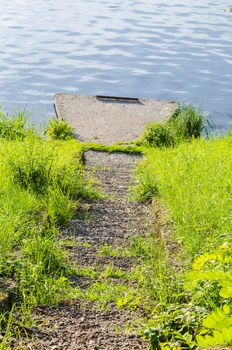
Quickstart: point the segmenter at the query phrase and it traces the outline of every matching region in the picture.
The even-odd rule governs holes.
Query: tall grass
[[[207,132],[208,126],[207,121],[205,115],[201,110],[196,108],[190,104],[184,104],[179,106],[170,118],[166,122],[160,123],[149,123],[146,127],[144,131],[139,139],[136,143],[139,145],[143,145],[147,147],[173,147],[184,141],[198,138],[202,135],[204,131]]]
[[[197,108],[191,104],[183,104],[176,110],[172,116],[168,121],[169,125],[173,127],[178,138],[182,139],[186,139],[199,138],[202,134],[203,131],[206,127],[206,118],[204,114],[201,109]]]
[[[231,334],[232,315],[230,306],[232,297],[231,288],[232,277],[231,272],[231,250],[232,214],[232,134],[224,137],[215,139],[194,139],[191,143],[185,142],[173,148],[149,148],[144,151],[145,156],[137,168],[137,174],[138,184],[135,188],[135,194],[138,200],[144,200],[153,199],[160,202],[166,209],[173,236],[181,248],[178,253],[179,258],[182,259],[182,269],[177,271],[172,270],[173,278],[179,286],[179,290],[172,286],[170,279],[167,286],[163,276],[169,276],[169,271],[165,263],[165,257],[157,257],[158,260],[153,268],[155,276],[150,272],[151,279],[146,291],[154,284],[154,297],[156,301],[155,312],[150,321],[146,333],[150,338],[154,349],[185,349],[220,348],[230,347],[232,339]],[[157,277],[157,268],[161,264],[161,277]],[[148,250],[146,241],[144,247]],[[186,276],[187,270],[191,270]],[[183,287],[185,279],[185,290]]]
[[[8,140],[21,139],[21,140],[32,133],[34,133],[34,129],[29,125],[28,121],[29,115],[26,115],[24,111],[20,111],[17,116],[7,116],[3,113],[1,109],[0,110],[0,137],[8,139]]]
[[[18,313],[10,313],[6,306],[13,306],[14,310],[21,309],[21,315],[37,304],[56,304],[65,299],[71,290],[71,284],[67,277],[73,269],[69,264],[65,255],[56,242],[56,237],[60,226],[64,226],[75,214],[78,200],[84,198],[95,198],[98,194],[90,182],[84,178],[82,163],[82,147],[76,140],[51,139],[47,140],[38,136],[33,128],[29,125],[26,117],[21,113],[17,116],[8,118],[0,111],[0,228],[0,278],[4,281],[10,280],[14,287],[11,293],[11,305],[5,305],[2,310],[0,320],[0,326],[5,334],[12,335],[13,329],[10,319]],[[6,339],[5,348],[8,346]]]
[[[139,184],[136,189],[136,194],[142,200],[157,195],[166,207],[173,224],[173,230],[177,239],[184,245],[187,256],[192,259],[200,253],[229,238],[232,228],[232,222],[231,218],[232,208],[231,196],[232,186],[232,140],[231,135],[223,138],[207,140],[200,139],[189,143],[183,143],[177,147],[172,149],[150,149],[145,152],[145,158],[139,166],[137,173]]]

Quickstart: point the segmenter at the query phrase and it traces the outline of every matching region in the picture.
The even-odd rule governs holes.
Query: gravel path
[[[120,250],[127,246],[130,238],[137,234],[145,235],[151,225],[151,207],[128,200],[128,190],[133,180],[133,169],[138,157],[125,154],[113,154],[89,151],[85,154],[86,172],[98,179],[100,187],[105,194],[104,198],[85,205],[87,209],[85,221],[79,217],[72,221],[69,228],[63,231],[63,238],[72,240],[70,244],[66,245],[71,261],[81,268],[90,267],[96,271],[101,271],[107,266],[119,267],[127,272],[136,264],[135,259],[120,255]],[[37,333],[33,342],[27,349],[42,350],[48,349],[55,350],[134,350],[138,349],[149,350],[149,344],[141,339],[134,331],[128,330],[128,325],[133,326],[139,316],[135,311],[131,311],[124,308],[117,308],[113,302],[108,302],[107,310],[101,309],[97,303],[79,299],[71,304],[64,304],[63,306],[38,309],[34,312],[47,321],[43,328],[48,334]],[[81,288],[83,292],[96,282],[97,278],[83,277],[78,278],[74,277],[73,282]],[[116,248],[119,256],[100,255],[99,251],[104,246]],[[124,285],[133,283],[129,280],[123,280]],[[112,283],[112,279],[107,279],[108,283]]]

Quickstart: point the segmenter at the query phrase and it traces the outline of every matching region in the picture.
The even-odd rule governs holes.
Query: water
[[[232,122],[232,14],[224,11],[232,5],[231,0],[212,1],[206,0],[189,1],[171,0],[164,2],[157,0],[117,0],[113,1],[97,0],[10,0],[12,1],[0,0],[0,100],[3,104],[3,110],[10,112],[23,108],[31,111],[32,122],[43,123],[54,113],[53,98],[56,92],[87,94],[102,94],[190,101],[200,106],[209,113],[210,119],[214,121],[219,129],[227,128]]]

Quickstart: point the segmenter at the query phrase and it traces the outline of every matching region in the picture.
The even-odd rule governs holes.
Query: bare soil
[[[133,181],[133,169],[139,157],[131,155],[88,151],[85,155],[86,170],[89,176],[93,176],[99,181],[99,185],[104,193],[104,197],[86,205],[82,215],[78,212],[76,218],[70,223],[70,227],[63,230],[63,239],[70,239],[70,243],[66,245],[70,260],[80,267],[90,267],[99,272],[108,265],[119,267],[127,272],[139,262],[130,257],[120,255],[120,251],[129,244],[131,237],[139,234],[145,236],[152,224],[152,218],[151,207],[147,205],[136,203],[128,199],[129,188]],[[149,343],[143,340],[136,332],[134,323],[139,322],[140,316],[138,312],[122,308],[117,308],[113,302],[109,302],[106,309],[102,309],[100,303],[90,302],[81,298],[71,303],[66,303],[59,307],[39,308],[35,310],[35,315],[44,321],[43,333],[35,333],[33,339],[28,342],[28,349],[39,350],[49,349],[54,350],[124,350],[149,349]],[[96,278],[83,277],[73,277],[73,283],[79,286],[84,291],[95,282]],[[104,255],[99,253],[104,245],[115,248],[119,252],[118,256]],[[129,280],[124,280],[125,284],[131,284]]]

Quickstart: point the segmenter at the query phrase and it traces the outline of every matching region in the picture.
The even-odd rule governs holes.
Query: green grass
[[[168,125],[173,129],[175,133],[177,138],[181,140],[186,139],[199,138],[204,130],[208,131],[207,130],[207,121],[205,115],[201,109],[196,107],[191,104],[182,104],[177,109],[168,121]]]
[[[58,305],[61,301],[79,298],[94,302],[99,306],[107,308],[113,304],[120,308],[134,309],[146,316],[143,323],[144,335],[150,338],[153,349],[196,349],[209,346],[207,342],[218,345],[218,338],[223,339],[223,345],[230,342],[228,333],[232,324],[231,307],[231,257],[232,203],[232,134],[221,138],[201,139],[206,122],[203,113],[189,105],[180,107],[167,123],[150,125],[138,142],[108,146],[87,143],[81,144],[74,140],[71,128],[62,121],[51,121],[45,136],[38,136],[22,112],[15,118],[8,118],[0,112],[0,263],[0,279],[14,283],[10,308],[2,308],[0,318],[0,330],[3,335],[1,349],[11,349],[10,339],[15,336],[20,338],[20,327],[15,326],[19,320],[22,325],[31,325],[30,310],[37,305]],[[132,189],[135,200],[159,202],[165,210],[165,217],[171,233],[170,242],[177,241],[180,250],[167,252],[168,247],[162,234],[162,224],[158,228],[161,232],[148,232],[146,237],[136,236],[130,240],[127,247],[120,248],[104,245],[99,248],[99,255],[131,257],[136,264],[129,272],[110,264],[104,268],[91,266],[81,267],[70,265],[65,247],[75,244],[75,239],[60,240],[59,227],[67,225],[76,214],[79,200],[92,200],[101,196],[90,181],[85,179],[83,169],[83,151],[90,149],[107,152],[124,152],[144,155],[136,171],[137,185]],[[92,283],[85,291],[73,286],[70,280],[71,275],[92,279]],[[176,269],[172,262],[176,254],[183,264]],[[82,218],[88,220],[90,215],[86,212]],[[224,328],[217,326],[221,321]],[[209,328],[213,318],[213,328]]]
[[[52,118],[54,119],[50,119],[47,129],[46,128],[45,132],[48,136],[49,139],[58,140],[68,140],[73,138],[73,135],[74,129],[64,121],[60,119]]]
[[[20,111],[17,116],[6,116],[2,111],[0,107],[0,137],[5,139],[12,140],[18,139],[22,140],[29,135],[34,133],[34,129],[33,128],[28,122],[29,115],[26,115],[24,111]]]
[[[138,140],[134,141],[137,146],[153,147],[173,147],[187,140],[191,141],[202,136],[203,132],[207,133],[209,128],[209,124],[204,114],[201,110],[196,108],[190,104],[185,105],[181,105],[177,108],[173,114],[167,121],[158,123],[156,122],[147,124],[145,129]]]
[[[172,262],[172,255],[175,260],[175,253],[169,252],[161,232],[152,232],[145,237],[136,236],[131,239],[129,246],[119,250],[105,245],[100,248],[99,254],[109,256],[126,256],[136,259],[136,266],[129,273],[110,265],[102,271],[93,271],[87,268],[77,273],[96,279],[84,292],[80,292],[79,297],[95,302],[103,308],[113,303],[120,307],[141,310],[147,315],[144,325],[144,335],[150,338],[153,349],[189,349],[207,348],[212,345],[228,345],[231,321],[230,310],[230,292],[231,274],[229,270],[231,263],[228,259],[230,249],[222,245],[231,240],[231,218],[232,208],[231,204],[232,180],[232,135],[215,139],[201,139],[202,134],[206,126],[205,118],[201,111],[188,104],[179,108],[168,122],[149,125],[138,142],[128,145],[118,145],[108,146],[89,144],[83,145],[84,149],[91,149],[108,152],[116,152],[143,153],[144,157],[138,167],[136,175],[139,184],[132,190],[136,199],[142,201],[158,201],[165,210],[165,217],[168,221],[172,235],[169,242],[177,241],[179,249],[176,253],[183,264],[176,269]],[[217,316],[219,321],[223,321],[224,326],[210,328],[209,323]],[[226,254],[221,252],[226,249]]]
[[[133,276],[132,271],[126,271],[122,269],[116,267],[112,264],[109,264],[100,274],[100,278],[107,278],[124,279],[128,280],[132,278],[133,278]]]
[[[231,135],[227,137],[207,140],[202,139],[194,141],[190,143],[183,143],[177,147],[172,149],[151,149],[147,150],[146,154],[137,171],[137,175],[139,183],[135,191],[137,198],[142,200],[157,196],[169,212],[169,216],[172,221],[173,232],[177,240],[184,246],[187,257],[191,260],[199,254],[230,238],[232,227],[231,213],[232,213],[231,191],[232,187],[232,140]]]
[[[125,153],[137,155],[141,155],[142,153],[142,149],[141,147],[136,145],[135,142],[130,144],[131,145],[118,143],[111,145],[104,145],[100,144],[90,143],[86,142],[88,143],[83,143],[83,148],[85,151],[92,150],[101,152],[114,153],[114,152],[119,153]]]
[[[117,247],[113,247],[108,245],[109,244],[105,244],[100,247],[98,252],[99,256],[121,256],[121,248]]]
[[[188,142],[184,142],[173,148],[148,148],[144,153],[144,158],[138,166],[136,175],[138,183],[134,190],[134,194],[137,199],[142,201],[151,200],[160,202],[165,209],[172,236],[168,239],[177,241],[180,249],[177,253],[180,260],[182,259],[182,267],[176,271],[171,268],[170,261],[173,253],[168,257],[162,247],[163,243],[159,244],[161,250],[157,250],[158,256],[153,255],[155,260],[155,264],[150,261],[150,269],[146,270],[147,262],[152,255],[151,250],[156,251],[154,243],[138,238],[132,245],[132,252],[144,258],[142,265],[149,274],[147,280],[146,273],[141,274],[145,291],[154,296],[154,313],[147,325],[146,335],[151,339],[152,347],[156,349],[164,348],[169,349],[185,349],[212,348],[212,343],[216,346],[230,346],[231,342],[230,337],[226,335],[231,332],[232,316],[230,310],[232,296],[231,291],[232,278],[231,273],[231,261],[228,257],[231,253],[230,247],[232,227],[232,203],[231,199],[232,191],[232,133],[220,138],[212,138],[207,140],[200,138]],[[209,326],[217,316],[219,321],[226,320],[221,328],[217,325]],[[157,272],[157,265],[160,267]]]
[[[140,299],[138,298],[136,289],[128,288],[128,284],[118,283],[114,283],[116,281],[104,280],[102,281],[97,281],[92,284],[86,291],[82,292],[82,298],[89,301],[97,303],[102,309],[109,307],[109,305],[113,303],[120,307],[125,307],[130,309],[134,309],[138,306]]]
[[[10,304],[2,308],[0,326],[4,334],[3,345],[2,349],[7,349],[11,335],[17,336],[17,331],[11,324],[17,320],[17,313],[23,319],[26,314],[30,314],[31,308],[37,305],[56,305],[72,295],[72,287],[68,277],[75,269],[70,264],[64,250],[62,250],[56,238],[59,234],[59,227],[64,226],[75,216],[78,200],[98,198],[99,194],[93,187],[91,181],[84,179],[82,160],[82,146],[73,139],[64,140],[51,138],[47,139],[37,135],[34,129],[28,124],[27,119],[22,113],[15,117],[7,118],[1,111],[0,116],[0,225],[0,278],[4,281],[8,281],[14,286]],[[8,310],[9,305],[13,311]]]

